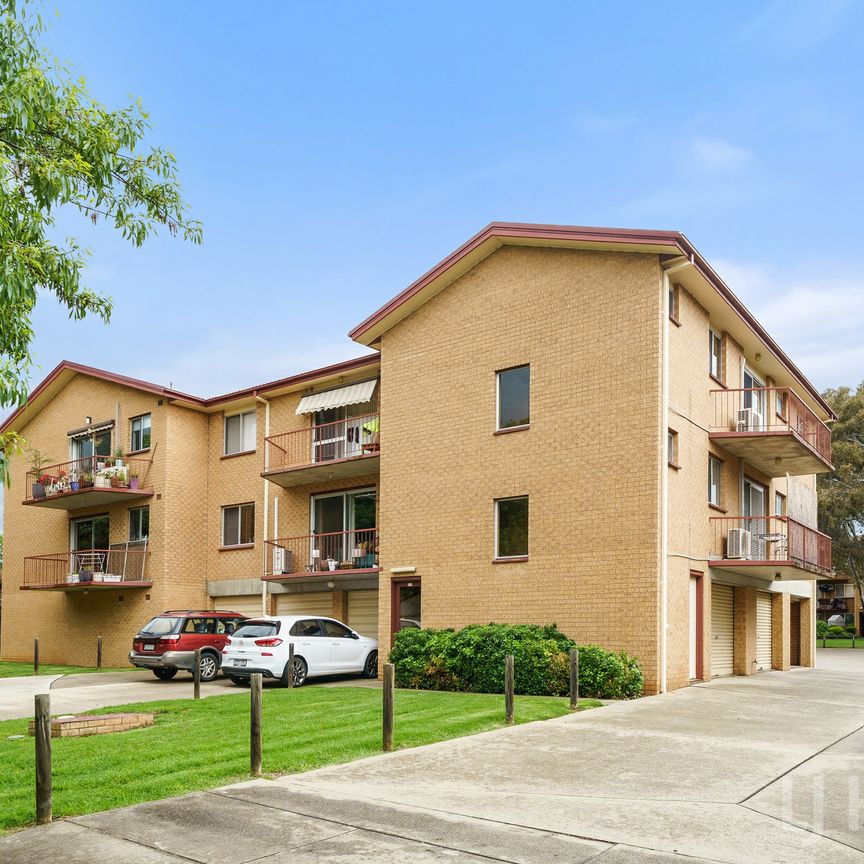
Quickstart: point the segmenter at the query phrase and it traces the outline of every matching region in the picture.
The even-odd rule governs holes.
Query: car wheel
[[[243,678],[231,675],[227,676],[232,683],[237,686],[246,686],[249,682],[250,678]]]
[[[305,660],[301,657],[295,656],[293,662],[293,669],[294,687],[300,687],[306,680],[308,673],[308,668]],[[282,686],[288,687],[288,665],[287,662],[281,678]]]
[[[362,677],[371,679],[378,677],[378,650],[373,650],[367,657],[363,668]]]
[[[199,664],[200,672],[200,680],[203,682],[209,682],[215,679],[219,670],[219,663],[216,657],[211,652],[206,652],[201,655]]]
[[[153,672],[154,676],[161,680],[165,681],[173,679],[177,673],[177,669],[169,668],[153,668],[151,671]]]

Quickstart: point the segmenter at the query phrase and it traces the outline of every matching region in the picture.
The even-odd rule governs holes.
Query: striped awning
[[[114,420],[109,420],[66,432],[69,438],[75,438],[88,437],[93,434],[113,428],[114,424]]]
[[[310,413],[350,405],[367,402],[372,398],[378,379],[372,379],[343,387],[309,395],[302,397],[296,410],[297,415]]]

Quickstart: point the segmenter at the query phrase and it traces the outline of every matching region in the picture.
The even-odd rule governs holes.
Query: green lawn
[[[829,648],[853,648],[851,637],[850,639],[827,639],[824,643],[824,647]],[[856,638],[854,647],[857,649],[864,649],[864,636]],[[823,640],[817,638],[817,648],[823,648]]]
[[[249,692],[202,699],[153,702],[102,709],[100,713],[138,710],[158,713],[153,727],[123,733],[53,740],[54,818],[108,809],[209,788],[249,777]],[[291,773],[365,757],[381,751],[381,691],[355,687],[334,688],[306,687],[293,690],[265,688],[263,704],[263,767],[266,774]],[[503,696],[398,690],[395,699],[394,744],[398,748],[415,746],[497,728],[503,726]],[[7,740],[9,735],[27,733],[27,720],[0,721],[0,832],[32,823],[34,816],[34,739]],[[568,700],[554,697],[515,697],[516,723],[547,719],[568,713]],[[602,703],[585,699],[579,709],[599,707]]]
[[[97,669],[93,667],[85,667],[42,663],[40,667],[39,675],[51,675],[125,671],[134,671],[130,666]],[[33,675],[33,667],[32,662],[0,661],[0,678],[11,677],[19,677]]]

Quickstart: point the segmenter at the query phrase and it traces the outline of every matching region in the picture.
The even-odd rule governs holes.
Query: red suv
[[[181,668],[191,672],[194,661],[194,650],[201,649],[200,675],[201,681],[211,681],[217,676],[220,667],[222,652],[228,638],[247,616],[235,612],[215,610],[178,610],[165,612],[149,621],[134,638],[129,660],[133,666],[151,669],[154,675],[161,680],[171,680]]]

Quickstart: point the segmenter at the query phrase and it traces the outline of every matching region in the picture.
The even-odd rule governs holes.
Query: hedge
[[[398,687],[469,692],[503,693],[504,659],[507,654],[513,654],[515,673],[514,685],[516,694],[562,696],[569,692],[569,649],[577,646],[554,626],[492,624],[471,625],[460,630],[402,629],[396,635],[389,659],[395,666],[395,679]],[[594,645],[580,646],[580,696],[587,698],[626,699],[640,696],[643,689],[643,677],[636,660],[625,652],[613,653]]]

